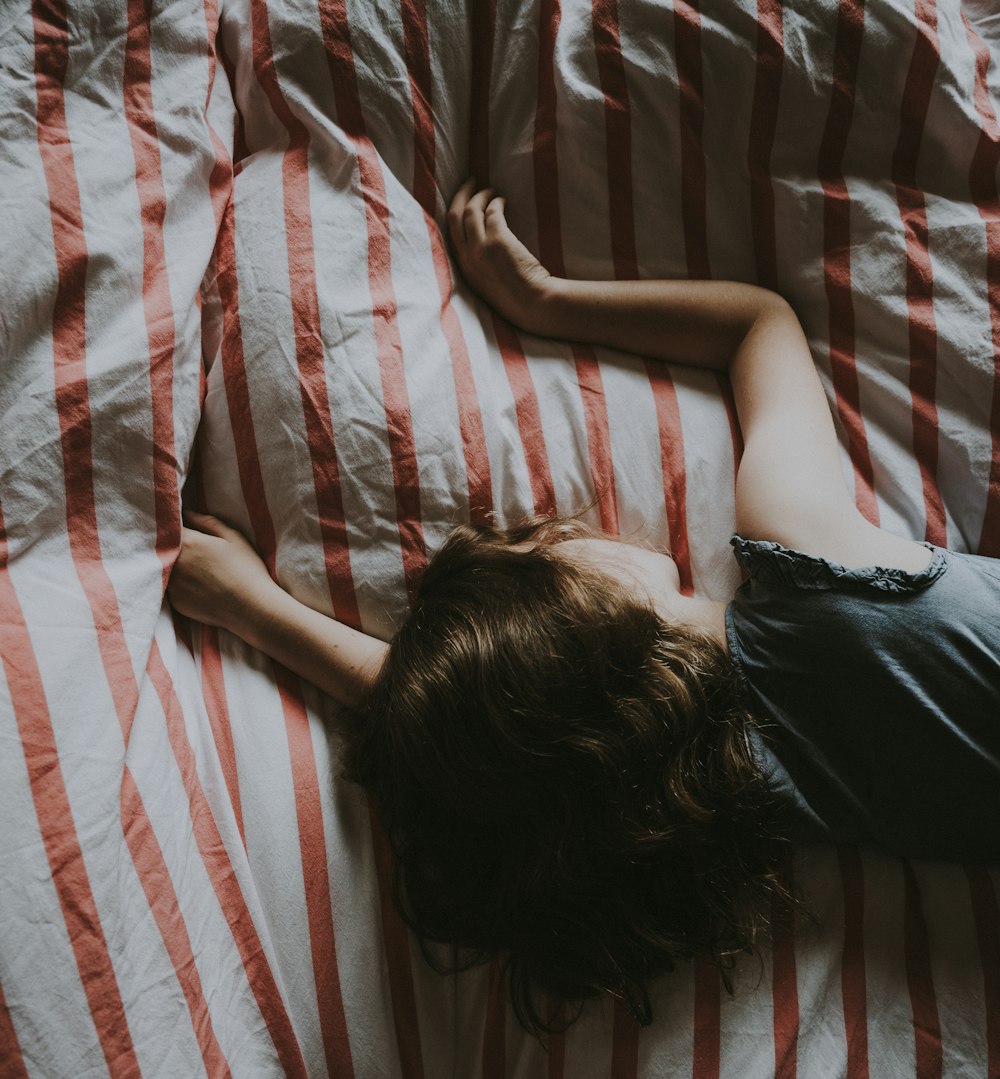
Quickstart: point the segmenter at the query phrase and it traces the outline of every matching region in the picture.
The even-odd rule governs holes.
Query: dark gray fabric
[[[876,567],[855,570],[770,542],[732,538],[738,561],[749,575],[726,611],[729,652],[766,723],[756,744],[762,760],[795,822],[797,839],[876,844],[907,857],[1000,863],[1000,560],[950,552],[928,544],[933,553],[930,565],[919,573]]]

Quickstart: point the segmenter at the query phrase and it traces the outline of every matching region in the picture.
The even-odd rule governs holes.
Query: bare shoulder
[[[828,517],[822,520],[806,518],[797,521],[794,516],[786,517],[781,527],[749,530],[741,533],[748,539],[770,540],[788,548],[819,556],[851,569],[872,566],[901,569],[910,572],[919,572],[930,564],[934,552],[922,544],[893,534],[871,524],[858,511],[850,511],[835,519]]]

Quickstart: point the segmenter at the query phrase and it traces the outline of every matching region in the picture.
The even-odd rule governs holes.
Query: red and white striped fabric
[[[727,545],[738,438],[725,383],[714,376],[523,336],[474,301],[452,272],[438,229],[448,197],[469,172],[488,178],[508,196],[511,223],[554,271],[574,276],[712,276],[757,281],[781,290],[799,311],[830,393],[858,503],[871,519],[904,534],[1000,557],[1000,22],[988,0],[829,0],[784,11],[779,0],[309,0],[10,0],[0,13],[0,649],[0,1072],[5,1076],[166,1075],[421,1077],[897,1076],[1000,1076],[1000,922],[995,871],[910,863],[852,850],[802,851],[795,869],[810,919],[736,970],[731,998],[711,968],[685,965],[656,988],[656,1023],[646,1031],[606,1002],[544,1048],[514,1023],[494,965],[449,979],[432,974],[391,906],[387,847],[361,791],[337,778],[340,748],[326,699],[231,636],[173,621],[162,595],[179,537],[181,490],[250,535],[283,585],[309,604],[379,635],[392,633],[428,555],[456,521],[573,510],[586,503],[608,531],[670,543],[686,587],[720,597],[737,582]]]

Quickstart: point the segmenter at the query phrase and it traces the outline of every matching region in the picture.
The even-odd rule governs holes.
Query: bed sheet
[[[1000,556],[1000,126],[1000,21],[985,3],[836,0],[783,6],[775,0],[399,0],[11,3],[0,9],[0,276],[0,650],[0,1072],[10,1076],[548,1076],[1000,1076],[1000,920],[994,869],[905,862],[857,849],[801,849],[794,870],[808,912],[762,956],[738,963],[730,996],[712,967],[687,963],[656,985],[654,1025],[642,1030],[613,1002],[592,1002],[573,1028],[543,1046],[520,1031],[507,1006],[497,963],[448,979],[432,973],[390,903],[391,855],[362,791],[337,777],[341,749],[331,702],[231,636],[174,619],[162,595],[178,542],[181,500],[210,508],[247,532],[282,585],[312,606],[385,637],[402,616],[427,558],[455,522],[580,510],[608,531],[670,547],[686,588],[721,597],[738,581],[728,548],[739,437],[724,379],[518,333],[476,301],[456,278],[438,229],[449,195],[471,171],[506,193],[512,225],[553,272],[594,277],[727,276],[779,288],[799,312],[837,419],[845,470],[864,513],[900,534]]]

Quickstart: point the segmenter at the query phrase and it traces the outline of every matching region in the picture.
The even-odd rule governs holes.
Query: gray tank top
[[[917,572],[878,567],[853,569],[767,541],[749,541],[736,536],[732,540],[737,560],[749,576],[726,610],[729,651],[763,723],[754,745],[780,799],[787,805],[794,839],[874,844],[908,857],[1000,864],[1000,560],[951,552],[927,544],[934,553],[927,569]]]

